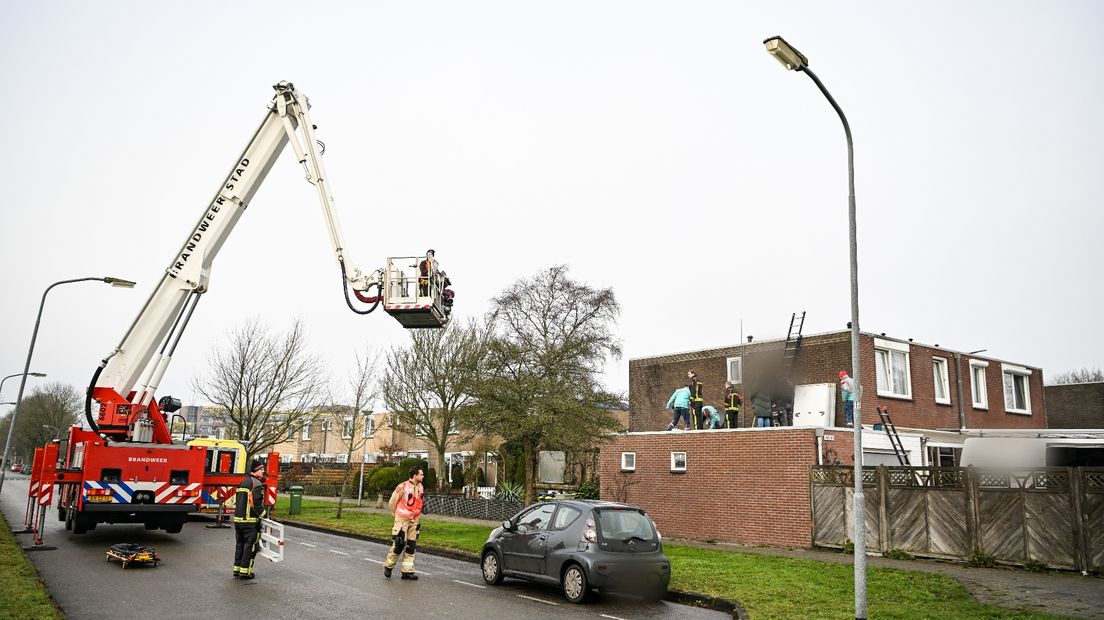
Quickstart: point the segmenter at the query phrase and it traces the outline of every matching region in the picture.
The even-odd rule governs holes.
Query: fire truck
[[[119,343],[94,371],[85,401],[86,428],[74,424],[65,440],[36,449],[25,521],[40,543],[44,515],[57,489],[59,517],[74,534],[81,534],[101,523],[143,523],[146,528],[178,533],[189,515],[212,498],[218,502],[242,479],[242,474],[210,467],[209,446],[174,441],[170,429],[181,404],[175,397],[153,397],[202,295],[207,293],[212,262],[285,147],[290,146],[308,181],[316,189],[342,279],[346,305],[357,314],[369,314],[381,306],[406,328],[441,328],[448,324],[453,296],[448,280],[435,261],[409,257],[389,257],[385,266],[366,273],[348,263],[328,180],[321,157],[325,145],[316,138],[308,98],[287,81],[274,85],[275,94],[262,121],[175,254],[158,284]],[[274,504],[280,455],[270,452],[266,463],[266,505]]]

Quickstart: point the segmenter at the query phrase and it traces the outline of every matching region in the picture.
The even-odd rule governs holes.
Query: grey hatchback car
[[[651,519],[639,508],[617,503],[589,500],[559,500],[538,503],[526,508],[491,532],[482,552],[481,568],[485,582],[495,586],[508,577],[559,585],[569,602],[580,603],[587,599],[592,589],[633,593],[653,599],[663,598],[670,580],[670,561],[663,551],[660,535]]]

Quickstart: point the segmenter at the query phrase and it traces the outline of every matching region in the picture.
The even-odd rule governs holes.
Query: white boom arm
[[[132,404],[147,405],[169,364],[180,337],[200,296],[208,290],[211,264],[285,146],[290,142],[297,159],[304,167],[307,180],[316,187],[336,257],[349,286],[358,292],[381,283],[382,269],[366,275],[355,267],[346,272],[343,241],[310,116],[308,98],[287,81],[274,85],[276,94],[263,121],[220,187],[117,348],[107,359],[95,383],[96,388],[112,388],[125,398],[133,390]]]

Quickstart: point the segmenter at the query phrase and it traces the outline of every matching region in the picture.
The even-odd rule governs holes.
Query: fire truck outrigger
[[[179,400],[167,395],[155,401],[154,394],[201,296],[207,292],[211,263],[286,145],[290,145],[308,180],[316,188],[339,267],[347,306],[357,314],[368,314],[381,305],[406,328],[440,328],[448,323],[453,298],[445,275],[431,261],[422,266],[416,257],[390,257],[385,267],[367,273],[347,264],[344,246],[321,157],[324,145],[316,139],[307,97],[286,81],[274,85],[275,95],[262,122],[169,265],[164,276],[116,348],[100,363],[89,385],[85,409],[88,430],[74,424],[65,443],[54,442],[36,450],[25,522],[34,528],[36,543],[41,544],[43,519],[55,486],[59,489],[58,516],[76,535],[95,528],[98,523],[144,523],[147,528],[179,533],[189,513],[198,510],[202,496],[225,497],[243,476],[205,468],[206,447],[173,441],[169,416],[182,406]],[[279,454],[268,454],[266,505],[275,503]]]

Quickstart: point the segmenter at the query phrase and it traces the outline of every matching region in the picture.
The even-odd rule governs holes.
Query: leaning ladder
[[[891,419],[888,407],[882,407],[880,406],[876,408],[885,431],[890,440],[892,446],[901,466],[911,467],[907,452],[904,449],[901,440],[894,424]]]

